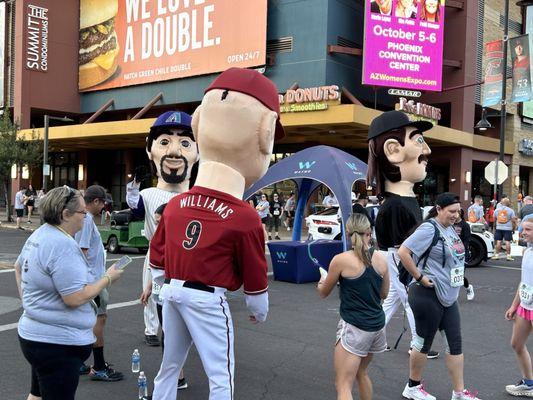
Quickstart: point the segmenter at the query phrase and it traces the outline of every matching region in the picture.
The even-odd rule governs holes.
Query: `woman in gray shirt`
[[[398,252],[401,262],[416,281],[409,286],[408,300],[414,315],[417,334],[410,357],[410,372],[409,381],[402,394],[405,398],[419,400],[435,400],[434,396],[426,392],[421,383],[423,369],[427,359],[426,355],[432,344],[436,332],[440,331],[447,345],[446,364],[450,372],[453,388],[451,400],[479,400],[474,393],[464,389],[462,342],[460,324],[460,316],[457,300],[464,278],[465,248],[452,225],[458,219],[461,206],[459,197],[449,192],[437,196],[436,205],[429,213],[428,220],[420,225],[403,243]],[[434,238],[439,238],[435,243]]]
[[[109,268],[104,277],[89,285],[87,261],[73,236],[82,228],[86,212],[83,198],[78,191],[65,186],[50,191],[41,206],[42,217],[45,223],[28,238],[15,264],[16,280],[24,311],[19,321],[18,332],[22,352],[32,367],[32,384],[29,399],[58,400],[74,400],[79,378],[79,368],[91,353],[91,345],[95,340],[92,330],[96,320],[96,312],[91,302],[103,288],[107,287],[122,274],[122,270],[115,270],[114,265]]]

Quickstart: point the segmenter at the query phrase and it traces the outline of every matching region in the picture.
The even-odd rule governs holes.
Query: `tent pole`
[[[305,211],[306,204],[310,194],[310,190],[312,183],[312,179],[303,179],[298,194],[298,201],[295,215],[295,219],[293,228],[292,241],[297,241],[301,240],[301,233],[303,216]]]

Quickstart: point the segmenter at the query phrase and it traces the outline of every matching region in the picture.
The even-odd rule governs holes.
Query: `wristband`
[[[111,286],[112,280],[110,276],[107,273],[102,277],[107,278],[108,282],[107,286],[105,287],[107,287]]]
[[[424,276],[422,273],[421,273],[419,277],[420,278],[414,279],[417,281],[415,282],[420,282]]]

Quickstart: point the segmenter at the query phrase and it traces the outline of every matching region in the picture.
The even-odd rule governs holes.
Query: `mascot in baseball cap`
[[[146,139],[146,152],[151,164],[152,171],[157,177],[157,186],[140,190],[141,179],[136,175],[133,181],[127,184],[126,200],[135,217],[145,221],[144,234],[150,242],[156,230],[155,211],[161,206],[177,195],[189,190],[189,180],[192,167],[198,160],[198,150],[191,130],[191,116],[183,112],[175,111],[167,111],[159,116],[152,126]],[[149,256],[147,255],[144,263],[143,274],[143,299],[146,303],[144,310],[145,334],[145,342],[152,346],[159,346],[160,342],[157,336],[159,325],[156,302],[157,294],[163,280],[163,271],[157,271],[149,266]]]
[[[389,111],[382,114],[371,122],[368,135],[369,147],[368,170],[367,182],[375,188],[378,196],[383,196],[384,200],[376,219],[375,231],[379,249],[386,252],[390,278],[390,287],[389,294],[383,304],[387,325],[400,304],[404,307],[411,330],[411,346],[413,355],[419,349],[413,313],[408,302],[406,286],[412,278],[400,264],[397,252],[402,243],[422,220],[422,213],[413,189],[415,184],[425,179],[428,156],[431,151],[422,134],[434,126],[428,121],[411,121],[407,115],[400,111]],[[427,355],[435,359],[439,353],[431,351]],[[417,388],[408,388],[408,390],[417,390]]]
[[[234,367],[233,324],[225,293],[244,287],[245,300],[252,324],[265,321],[268,311],[268,295],[267,266],[264,251],[264,235],[260,220],[255,210],[242,200],[244,190],[265,174],[269,164],[275,138],[282,138],[284,134],[279,118],[280,113],[277,87],[269,80],[255,70],[231,68],[218,76],[207,89],[201,104],[194,113],[192,123],[193,131],[201,156],[196,184],[192,189],[173,198],[166,207],[150,247],[150,264],[165,268],[165,282],[160,293],[163,303],[163,328],[165,332],[165,350],[162,363],[154,384],[153,400],[176,400],[176,378],[194,342],[209,380],[210,400],[229,400],[234,398]]]

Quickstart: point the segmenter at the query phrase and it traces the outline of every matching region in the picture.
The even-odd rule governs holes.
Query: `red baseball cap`
[[[233,67],[228,69],[220,74],[209,86],[204,93],[214,89],[218,89],[234,91],[246,94],[256,99],[269,109],[277,113],[278,117],[276,122],[275,139],[278,140],[284,137],[285,133],[280,121],[280,110],[278,92],[276,85],[270,80],[257,71],[250,69],[246,69]]]

